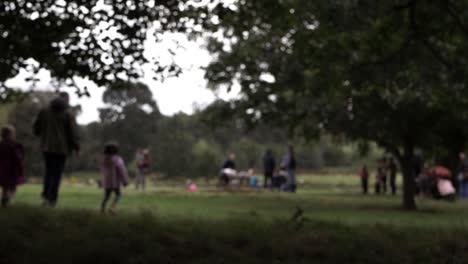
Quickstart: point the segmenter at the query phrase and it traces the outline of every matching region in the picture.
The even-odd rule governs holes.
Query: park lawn
[[[53,209],[39,207],[40,185],[30,184],[21,187],[11,207],[0,211],[0,226],[4,227],[0,237],[0,263],[272,263],[468,263],[468,203],[464,201],[449,203],[418,198],[419,212],[407,212],[400,209],[400,197],[368,195],[364,196],[358,194],[358,183],[355,178],[343,175],[301,177],[305,187],[295,194],[289,194],[247,190],[227,192],[219,192],[212,186],[200,183],[200,192],[192,194],[184,192],[182,183],[159,183],[144,192],[136,192],[132,186],[125,189],[118,216],[104,215],[97,212],[102,193],[97,187],[81,184],[63,184],[58,208]],[[297,206],[304,211],[303,215],[291,221]]]
[[[189,193],[185,191],[183,182],[177,183],[172,182],[152,184],[146,191],[136,191],[132,185],[123,190],[123,196],[119,206],[120,214],[137,214],[141,212],[149,212],[161,218],[175,219],[224,220],[234,218],[246,219],[258,221],[274,221],[288,219],[295,213],[298,207],[304,212],[304,217],[308,220],[314,220],[351,225],[371,225],[380,224],[400,226],[424,226],[440,228],[468,227],[468,202],[460,201],[453,203],[441,201],[436,201],[426,198],[418,198],[419,212],[407,212],[401,209],[401,197],[388,195],[377,196],[373,194],[365,196],[359,193],[359,183],[356,177],[341,175],[303,176],[298,178],[305,185],[294,194],[265,191],[261,189],[253,190],[246,188],[239,190],[235,187],[229,192],[220,191],[213,186],[201,181],[198,193]],[[58,209],[83,209],[97,212],[102,198],[102,190],[94,186],[79,184],[66,184],[62,186]],[[20,188],[14,203],[33,206],[39,206],[40,202],[39,195],[42,187],[37,184],[28,184]]]

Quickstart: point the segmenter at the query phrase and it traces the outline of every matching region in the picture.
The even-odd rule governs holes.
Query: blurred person
[[[255,170],[252,168],[248,170],[249,187],[250,186],[252,188],[256,188],[258,187],[258,183],[259,179],[258,178],[255,174]]]
[[[284,170],[279,170],[278,172],[273,174],[272,181],[272,190],[280,190],[282,185],[286,183],[287,172]]]
[[[103,158],[100,166],[102,177],[102,186],[104,190],[104,197],[101,203],[101,212],[105,214],[107,203],[111,196],[114,192],[114,199],[111,206],[109,210],[111,213],[115,213],[117,204],[121,197],[121,186],[127,186],[129,181],[128,177],[128,173],[124,162],[122,158],[119,154],[119,149],[117,145],[118,144],[110,143],[105,146],[103,154]]]
[[[137,152],[136,161],[136,166],[137,166],[135,178],[135,188],[138,190],[140,187],[143,191],[144,190],[146,185],[146,177],[148,174],[150,170],[151,162],[150,153],[148,149],[143,149],[145,150],[140,150]]]
[[[459,160],[458,173],[459,191],[459,195],[463,198],[467,198],[468,196],[468,160],[464,152],[460,152],[462,153],[459,153]]]
[[[24,170],[24,146],[16,141],[15,130],[12,126],[6,126],[1,129],[0,156],[0,185],[2,189],[1,205],[5,208],[16,191],[17,185],[25,183]]]
[[[382,164],[381,179],[381,183],[382,191],[385,195],[387,192],[387,187],[389,168],[389,159],[386,158],[388,157],[384,157],[382,160]]]
[[[230,177],[238,175],[237,174],[235,161],[236,157],[234,153],[230,153],[224,162],[222,166],[221,171],[219,175],[220,184],[223,186],[227,186],[228,185],[230,181]]]
[[[450,201],[454,201],[456,196],[456,191],[452,183],[449,179],[442,178],[437,181],[437,183],[438,197],[436,198],[443,199]]]
[[[385,173],[386,167],[385,161],[384,159],[380,159],[378,163],[376,176],[375,191],[376,194],[380,194],[383,190],[384,182],[385,177],[386,177]]]
[[[273,176],[275,169],[276,164],[275,159],[273,155],[273,152],[269,149],[267,149],[265,154],[263,158],[264,172],[264,188],[267,188],[272,186]]]
[[[143,162],[143,149],[139,148],[136,151],[134,161],[135,159],[135,175],[134,173],[135,179],[134,178],[135,185],[135,189],[138,189],[138,182],[141,176],[140,175],[141,172],[140,171],[139,165]]]
[[[431,196],[435,199],[442,199],[450,201],[454,201],[456,196],[456,191],[451,181],[452,176],[452,172],[448,168],[441,166],[434,166],[425,170],[425,174],[431,179],[431,187],[430,192]]]
[[[67,157],[74,151],[78,154],[80,150],[78,128],[74,114],[70,111],[69,100],[69,95],[65,92],[61,92],[56,98],[51,101],[49,105],[40,111],[33,125],[34,134],[40,138],[40,142],[44,158],[45,168],[42,197],[46,206],[54,207],[58,199],[58,194],[61,180],[65,167]]]
[[[396,187],[396,180],[398,169],[397,163],[396,162],[394,158],[393,157],[389,159],[388,166],[388,171],[390,179],[390,186],[392,195],[396,195],[397,188]]]
[[[192,180],[188,179],[186,182],[186,186],[185,186],[187,191],[193,193],[198,191],[198,187]]]
[[[286,181],[281,187],[282,192],[283,191],[290,192],[295,192],[296,190],[296,179],[295,175],[296,165],[296,161],[294,152],[294,148],[291,144],[288,148],[288,152],[287,153],[283,158],[281,164],[281,168],[285,170],[286,170],[287,174]]]
[[[224,162],[222,168],[224,169],[228,168],[229,169],[236,169],[235,158],[236,160],[236,155],[233,153],[232,152]]]
[[[361,170],[360,172],[361,186],[362,192],[363,194],[367,194],[368,192],[368,184],[369,174],[368,170],[367,165],[364,165]]]
[[[432,196],[433,191],[435,183],[432,171],[432,166],[430,162],[426,162],[423,164],[423,168],[420,173],[416,180],[416,194],[419,194],[425,196]]]

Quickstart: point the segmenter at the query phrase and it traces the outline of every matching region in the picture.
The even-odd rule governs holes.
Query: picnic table
[[[240,187],[245,183],[249,183],[250,176],[251,176],[249,172],[247,171],[237,171],[233,169],[225,169],[221,170],[221,177],[227,177],[228,180],[226,181],[224,185],[226,186],[231,184],[234,185],[234,184]]]

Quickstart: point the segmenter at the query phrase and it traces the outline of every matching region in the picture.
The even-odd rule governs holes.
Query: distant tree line
[[[262,166],[262,156],[267,148],[272,149],[278,161],[286,150],[287,145],[291,143],[295,145],[300,169],[309,170],[331,167],[349,166],[355,161],[361,159],[363,152],[358,146],[326,135],[319,140],[308,142],[304,139],[298,138],[291,140],[291,135],[282,129],[259,125],[254,128],[248,128],[242,120],[231,119],[216,124],[209,121],[209,111],[198,111],[192,115],[180,113],[172,116],[165,116],[161,114],[149,88],[142,84],[119,82],[109,87],[103,95],[104,107],[100,109],[100,120],[81,127],[82,144],[80,157],[73,157],[68,164],[68,172],[87,171],[94,171],[98,169],[98,163],[104,143],[111,141],[119,142],[123,158],[133,167],[134,154],[138,148],[150,148],[155,171],[165,177],[187,177],[216,176],[220,166],[227,154],[231,152],[236,153],[239,169],[255,168],[261,170]],[[6,116],[3,121],[17,126],[18,139],[25,144],[27,155],[27,169],[28,175],[40,176],[42,172],[42,155],[37,141],[32,134],[31,126],[39,109],[47,105],[53,94],[46,92],[37,92],[31,94],[21,102],[2,107],[2,115]],[[79,114],[80,106],[71,109]]]

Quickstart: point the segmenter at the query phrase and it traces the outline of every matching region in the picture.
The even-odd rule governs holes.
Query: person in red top
[[[366,165],[364,165],[361,170],[360,172],[361,184],[362,192],[363,194],[367,194],[368,192],[368,183],[369,173]]]
[[[2,207],[6,207],[16,190],[17,185],[25,183],[24,170],[24,149],[22,144],[16,142],[15,129],[9,125],[1,129],[0,156],[0,185],[2,189],[2,194],[1,203]]]

